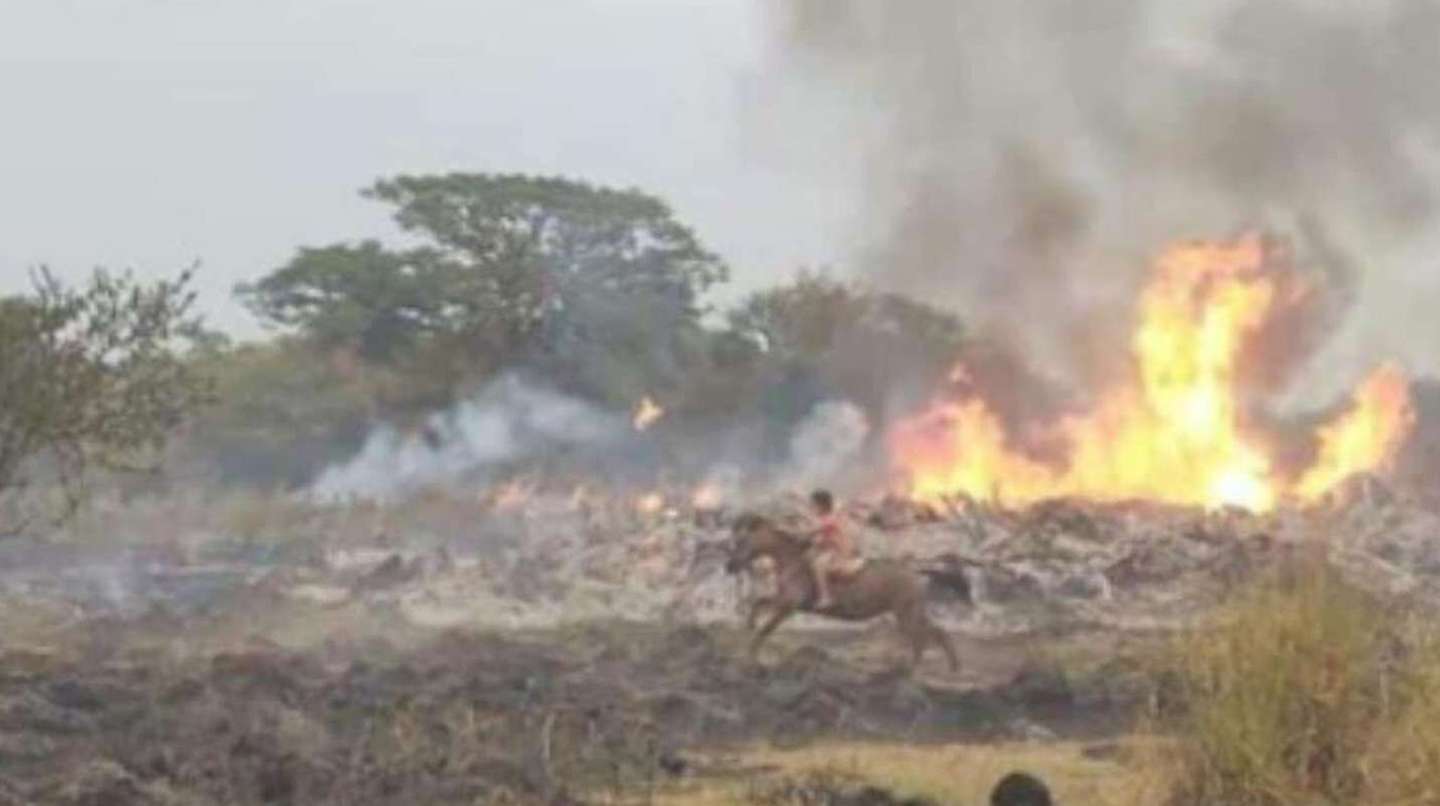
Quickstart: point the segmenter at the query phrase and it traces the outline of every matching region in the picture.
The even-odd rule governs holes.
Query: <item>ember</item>
[[[665,415],[665,410],[653,401],[650,397],[646,396],[637,405],[632,418],[633,428],[637,431],[644,431]]]
[[[1145,499],[1178,504],[1243,507],[1265,512],[1284,500],[1314,501],[1348,476],[1381,468],[1392,457],[1414,422],[1407,379],[1396,366],[1379,367],[1357,390],[1349,408],[1317,430],[1314,460],[1300,472],[1280,467],[1273,454],[1273,439],[1247,418],[1242,394],[1248,359],[1262,330],[1303,302],[1314,290],[1288,262],[1271,260],[1263,239],[1252,235],[1232,243],[1197,243],[1174,246],[1158,257],[1153,278],[1139,299],[1138,326],[1131,342],[1132,379],[1100,396],[1093,410],[1063,417],[1045,430],[1065,451],[1060,461],[1047,461],[1017,446],[982,391],[942,402],[900,425],[891,435],[892,456],[915,498],[932,501],[960,492],[976,499],[1022,504],[1055,497],[1076,497],[1102,501]],[[962,366],[952,377],[968,379]]]
[[[692,506],[698,509],[708,510],[717,508],[722,502],[722,492],[716,484],[706,483],[698,487],[694,492],[691,499]]]
[[[535,492],[536,485],[532,479],[522,478],[506,482],[498,488],[488,493],[493,508],[497,511],[510,511],[518,509],[527,503]]]
[[[658,492],[650,492],[640,496],[636,499],[635,506],[636,510],[643,514],[653,514],[658,512],[665,507],[665,500],[663,495]]]

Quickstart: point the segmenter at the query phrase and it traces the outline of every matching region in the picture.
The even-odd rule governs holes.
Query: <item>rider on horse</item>
[[[821,489],[813,492],[810,498],[814,517],[813,526],[807,534],[811,541],[810,564],[818,595],[817,608],[823,609],[834,605],[829,584],[837,577],[855,572],[859,555],[852,540],[842,527],[839,516],[835,511],[833,496],[828,490]]]

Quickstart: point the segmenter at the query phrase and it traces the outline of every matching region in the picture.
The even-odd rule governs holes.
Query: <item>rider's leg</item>
[[[831,596],[829,570],[830,556],[825,552],[818,552],[812,560],[812,571],[817,589],[818,596],[816,607],[822,609],[833,605],[833,600]]]

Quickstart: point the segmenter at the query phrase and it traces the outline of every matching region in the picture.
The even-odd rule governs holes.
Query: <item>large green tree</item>
[[[952,312],[898,295],[835,279],[822,272],[805,271],[796,276],[791,282],[752,293],[727,313],[730,337],[749,343],[759,356],[748,364],[760,375],[761,401],[771,418],[783,422],[799,417],[820,397],[842,396],[864,406],[872,415],[883,416],[888,405],[900,402],[901,392],[921,393],[960,356],[965,331],[959,318]]]
[[[823,272],[801,271],[791,282],[752,293],[727,313],[730,332],[753,341],[760,350],[780,362],[797,361],[821,363],[831,360],[845,360],[845,351],[869,349],[865,345],[876,345],[892,351],[895,358],[911,356],[929,363],[945,364],[956,359],[963,341],[964,327],[955,313],[896,294],[874,290],[858,283],[840,281]]]
[[[613,190],[566,179],[514,175],[452,174],[439,176],[403,176],[376,182],[364,195],[395,207],[394,219],[416,243],[408,248],[389,248],[373,241],[303,249],[287,264],[237,293],[262,320],[299,331],[321,345],[349,348],[369,362],[413,367],[463,380],[461,373],[484,375],[501,364],[546,364],[590,393],[623,398],[627,392],[614,387],[616,374],[635,377],[625,385],[644,385],[684,361],[675,357],[698,333],[702,292],[726,278],[727,268],[661,200],[637,190]]]
[[[32,508],[26,503],[56,497],[49,494],[21,495],[28,488],[38,488],[37,493],[60,493],[67,512],[79,499],[83,483],[93,470],[148,470],[176,427],[212,397],[211,382],[188,361],[185,345],[202,333],[198,319],[191,314],[194,300],[188,271],[175,280],[143,285],[129,275],[97,271],[85,288],[69,288],[42,269],[35,274],[32,294],[0,299],[0,529],[11,531],[48,507]]]

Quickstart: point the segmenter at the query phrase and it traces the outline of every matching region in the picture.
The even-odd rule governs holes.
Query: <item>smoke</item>
[[[612,445],[631,433],[627,418],[525,381],[516,375],[506,375],[487,385],[474,396],[452,410],[431,417],[419,434],[404,434],[387,425],[377,428],[368,438],[358,455],[349,461],[326,469],[316,480],[308,494],[319,499],[384,498],[428,485],[481,476],[507,463],[535,462],[555,452],[571,449]]]
[[[859,461],[871,427],[863,411],[857,406],[847,401],[829,400],[817,404],[792,432],[789,447],[789,460],[779,476],[784,487],[799,488],[847,482],[854,479],[865,470]]]
[[[598,478],[620,486],[652,487],[656,475],[679,469],[720,501],[737,501],[750,481],[764,478],[791,488],[836,483],[856,478],[868,469],[862,455],[871,426],[861,408],[847,401],[820,401],[788,432],[787,451],[769,463],[754,450],[725,450],[729,447],[754,445],[741,434],[691,434],[672,430],[661,439],[654,429],[639,434],[632,428],[628,412],[608,411],[512,373],[491,382],[456,408],[432,416],[419,431],[407,433],[385,424],[375,428],[355,457],[325,469],[304,494],[315,500],[390,499],[427,487],[486,482],[511,473],[579,472],[581,478]],[[710,462],[678,467],[666,451],[656,451],[656,440],[668,439]]]
[[[855,266],[885,288],[960,307],[973,321],[1046,360],[1046,371],[1093,378],[1113,370],[1133,292],[1148,259],[1165,240],[1229,235],[1244,227],[1264,227],[1293,234],[1316,260],[1317,279],[1338,285],[1347,301],[1361,285],[1375,304],[1365,336],[1392,340],[1394,310],[1419,319],[1414,284],[1401,288],[1386,278],[1427,269],[1412,265],[1415,244],[1434,229],[1440,145],[1440,96],[1430,86],[1440,67],[1440,5],[1428,0],[1327,3],[1275,0],[1188,4],[1149,0],[1033,0],[999,3],[982,0],[777,0],[766,5],[773,35],[772,86],[750,114],[766,141],[792,152],[801,136],[828,172],[848,171],[862,242]],[[1364,255],[1365,265],[1332,259],[1339,255]]]

